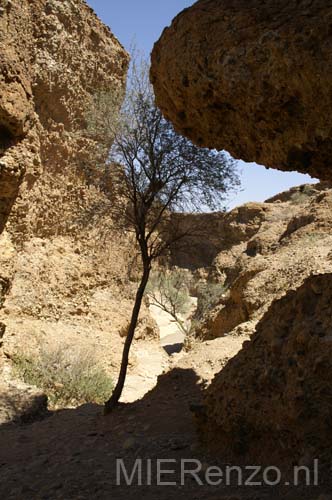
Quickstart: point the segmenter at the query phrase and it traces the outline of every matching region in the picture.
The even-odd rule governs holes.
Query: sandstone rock
[[[1,339],[0,372],[2,377],[10,380],[9,360],[2,352],[10,356],[20,351],[37,353],[39,345],[46,342],[51,344],[59,339],[70,346],[79,345],[94,352],[100,364],[116,378],[124,341],[118,335],[130,316],[135,285],[130,280],[130,272],[140,272],[134,254],[131,236],[117,232],[111,216],[113,182],[104,164],[112,138],[90,126],[94,113],[99,112],[93,104],[101,93],[109,97],[109,113],[115,113],[121,104],[125,85],[129,56],[111,32],[97,17],[84,1],[78,0],[13,0],[0,14],[0,230],[0,306],[6,301],[0,320],[6,329]],[[156,325],[149,316],[147,308],[142,308],[139,337],[147,340],[157,335]],[[134,367],[136,358],[134,345],[131,361]]]
[[[224,459],[235,458],[262,463],[297,463],[310,451],[312,457],[331,459],[331,437],[330,428],[332,415],[330,379],[332,374],[331,356],[332,343],[330,338],[331,324],[330,306],[332,298],[332,273],[309,277],[297,290],[288,292],[282,299],[274,301],[262,320],[257,325],[256,332],[249,343],[226,366],[215,378],[206,393],[206,417],[200,421],[201,436],[212,447],[222,453]],[[313,284],[321,290],[321,294],[314,293]],[[279,346],[278,352],[273,348],[277,339]]]
[[[293,201],[293,202],[301,204],[307,199],[315,195],[318,195],[320,192],[330,188],[332,183],[325,182],[321,182],[316,184],[306,184],[298,186],[295,186],[266,200],[265,203],[286,202]]]
[[[283,170],[297,170],[325,180],[332,180],[330,161],[332,150],[332,117],[326,110],[331,109],[331,46],[330,41],[332,12],[330,3],[323,0],[306,1],[272,0],[261,2],[254,0],[200,0],[191,7],[186,9],[173,20],[172,25],[164,30],[152,53],[151,79],[155,89],[157,102],[166,117],[172,121],[176,129],[198,144],[207,147],[227,150],[235,157]]]
[[[123,89],[128,61],[128,55],[110,31],[98,19],[84,2],[45,0],[29,1],[14,0],[4,5],[0,18],[0,167],[0,232],[17,196],[20,184],[26,179],[26,188],[30,189],[45,167],[50,176],[55,174],[54,167],[63,172],[67,162],[72,167],[80,161],[78,151],[83,149],[86,159],[96,148],[95,142],[84,139],[85,118],[92,96],[99,91],[115,91]]]
[[[224,249],[231,249],[247,240],[257,233],[262,223],[271,209],[271,205],[251,202],[235,208],[229,212],[220,212],[201,214],[173,214],[172,219],[172,224],[176,225],[180,232],[184,232],[189,231],[194,234],[180,241],[179,245],[174,245],[171,249],[170,254],[170,258],[172,265],[187,268],[194,270],[198,268],[209,267],[217,255]]]
[[[198,336],[205,339],[213,338],[230,333],[238,335],[241,324],[250,324],[251,330],[266,311],[273,300],[282,297],[289,289],[299,287],[309,275],[332,271],[330,255],[331,241],[331,227],[332,191],[325,186],[325,190],[320,190],[322,186],[318,186],[300,200],[292,197],[300,190],[292,190],[290,197],[284,192],[283,199],[287,201],[276,200],[268,204],[270,210],[265,210],[266,204],[262,204],[261,217],[258,225],[255,219],[251,222],[250,217],[255,214],[248,212],[247,227],[252,227],[253,233],[244,234],[242,243],[224,247],[214,260],[208,281],[225,283],[227,292],[201,317],[195,331]],[[228,220],[231,220],[231,212]]]

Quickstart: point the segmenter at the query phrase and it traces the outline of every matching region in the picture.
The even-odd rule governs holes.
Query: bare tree
[[[143,299],[153,262],[167,251],[170,247],[188,234],[188,230],[184,231],[180,227],[170,226],[171,213],[175,211],[198,211],[222,208],[228,191],[235,189],[239,184],[233,161],[229,160],[223,153],[197,147],[188,140],[175,132],[174,128],[163,116],[155,104],[154,95],[148,76],[148,64],[143,61],[133,63],[124,106],[115,124],[114,141],[110,157],[111,163],[117,165],[118,186],[118,201],[113,202],[116,219],[126,227],[134,231],[141,257],[142,273],[124,346],[121,366],[118,381],[110,398],[105,404],[105,414],[109,413],[118,403],[121,396],[126,378],[130,348],[133,340]]]

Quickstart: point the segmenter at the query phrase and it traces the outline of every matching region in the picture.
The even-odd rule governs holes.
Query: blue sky
[[[147,56],[151,52],[154,42],[158,40],[164,28],[170,24],[172,20],[180,11],[194,3],[192,0],[87,0],[87,2],[95,11],[104,23],[108,25],[125,48],[129,50],[130,44],[134,41],[138,49],[144,51]],[[309,182],[315,182],[310,177],[293,172],[282,172],[270,169],[268,170],[261,166],[254,164],[247,164],[238,161],[241,173],[242,191],[231,199],[228,206],[231,208],[249,201],[262,201],[293,186]]]

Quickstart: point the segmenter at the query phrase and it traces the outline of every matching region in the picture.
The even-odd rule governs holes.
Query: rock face
[[[92,347],[100,361],[112,374],[117,372],[123,341],[120,334],[127,324],[135,288],[134,279],[138,266],[132,255],[132,243],[129,237],[116,232],[111,215],[113,185],[104,164],[111,138],[91,125],[93,114],[101,112],[95,104],[101,94],[109,97],[110,111],[115,114],[122,101],[129,59],[128,55],[108,28],[102,24],[92,10],[82,0],[0,0],[0,233],[0,304],[2,308],[0,322],[0,377],[10,381],[12,374],[10,360],[16,352],[29,353],[45,342]],[[138,337],[155,337],[157,333],[155,324],[143,308]],[[10,391],[15,402],[21,392]],[[6,389],[18,384],[7,382]],[[130,363],[135,364],[135,352]]]
[[[214,259],[208,278],[211,287],[216,283],[225,283],[225,292],[215,298],[215,303],[205,308],[195,327],[197,336],[204,340],[218,338],[220,349],[231,339],[244,340],[242,350],[221,369],[205,393],[205,408],[198,418],[199,433],[203,441],[224,459],[238,463],[312,464],[314,458],[331,459],[331,441],[330,430],[332,407],[329,400],[331,363],[331,316],[328,310],[332,292],[332,249],[331,226],[332,191],[326,184],[300,186],[281,194],[262,204],[250,204],[224,215],[224,226],[218,224],[228,237],[223,248]],[[241,220],[245,222],[246,231],[241,231]],[[199,312],[202,298],[198,295]],[[231,225],[231,231],[226,231],[227,224]]]
[[[199,321],[196,327],[196,335],[206,340],[232,333],[236,334],[251,331],[273,301],[285,294],[288,290],[298,288],[309,275],[325,272],[332,272],[331,248],[332,250],[331,223],[332,191],[322,184],[312,186],[305,185],[282,194],[269,202],[258,204],[249,204],[224,215],[224,226],[220,225],[219,241],[226,235],[224,246],[213,261],[208,278],[209,283],[225,284],[225,291],[222,297],[216,297],[216,302],[202,312],[199,306]],[[239,211],[243,213],[242,218],[245,223],[246,232],[242,232],[237,216]],[[237,238],[227,236],[237,232]],[[227,232],[227,225],[232,230]]]
[[[269,206],[265,207],[259,203],[248,203],[227,213],[221,212],[197,214],[172,214],[171,226],[175,226],[180,233],[189,233],[176,245],[172,246],[170,254],[170,258],[171,264],[177,266],[194,270],[200,268],[207,268],[211,266],[216,256],[222,251],[233,247],[251,238],[259,229],[261,224],[265,218],[265,213]]]
[[[332,298],[331,223],[332,192],[322,186],[310,193],[305,189],[284,194],[257,207],[258,219],[249,232],[227,246],[215,257],[209,281],[226,283],[228,290],[207,313],[201,333],[204,339],[231,333],[251,333],[257,323],[254,335],[215,378],[206,392],[204,412],[200,411],[199,424],[202,440],[221,454],[224,460],[242,460],[246,463],[274,463],[310,465],[314,458],[331,461],[331,322],[330,306]],[[283,170],[296,170],[331,182],[332,120],[329,111],[332,105],[331,72],[331,34],[332,4],[321,0],[264,0],[200,0],[176,17],[170,27],[165,29],[152,54],[151,80],[154,86],[158,105],[177,130],[201,146],[227,150],[235,157]]]
[[[78,233],[79,219],[92,203],[96,202],[96,190],[91,194],[87,180],[87,170],[93,160],[97,161],[97,144],[88,132],[87,116],[96,95],[102,91],[120,95],[124,88],[128,61],[128,55],[107,27],[102,24],[87,5],[80,1],[37,0],[33,2],[26,0],[0,0],[0,234],[11,212],[11,219],[1,240],[0,286],[0,304],[9,291],[16,265],[14,260],[18,250],[31,237],[41,238],[60,235]],[[120,98],[113,106],[122,104]]]
[[[18,193],[19,187],[24,178],[27,189],[31,188],[43,169],[50,171],[49,163],[60,172],[64,170],[65,164],[82,163],[96,147],[79,132],[86,128],[86,115],[92,97],[100,90],[123,89],[128,62],[128,55],[109,30],[97,18],[89,7],[82,1],[37,0],[33,2],[26,0],[0,0],[0,47],[1,51],[0,66],[0,229],[2,229]]]
[[[256,332],[250,340],[245,342],[242,349],[214,379],[206,394],[207,413],[200,421],[201,436],[226,459],[240,457],[247,463],[282,463],[286,465],[292,462],[310,466],[315,458],[331,459],[331,424],[332,420],[331,387],[332,366],[331,362],[332,346],[330,305],[332,300],[332,274],[310,276],[297,290],[289,291],[283,298],[274,302],[257,326]]]
[[[255,0],[201,0],[178,15],[170,27],[165,30],[153,49],[151,77],[154,86],[158,104],[167,118],[172,121],[176,129],[199,145],[229,151],[234,157],[283,170],[297,170],[321,179],[331,180],[332,120],[329,110],[332,104],[332,91],[331,32],[332,8],[330,3],[323,0],[269,0],[262,2]]]

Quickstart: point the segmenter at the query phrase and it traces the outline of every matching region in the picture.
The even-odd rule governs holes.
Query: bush
[[[290,203],[294,205],[297,205],[307,203],[310,199],[317,191],[313,186],[309,185],[305,185],[299,190],[293,193],[290,198]]]
[[[151,273],[148,285],[146,290],[149,298],[149,303],[159,308],[170,315],[185,335],[189,333],[191,326],[190,321],[187,317],[190,311],[191,305],[189,291],[188,274],[183,270],[175,268],[173,270],[155,271]]]
[[[182,269],[175,268],[171,270],[159,270],[151,272],[147,288],[147,292],[153,304],[170,313],[174,310],[175,313],[182,315],[186,315],[191,307],[189,291],[188,274]]]
[[[227,290],[227,287],[222,283],[205,283],[199,287],[198,292],[198,299],[196,315],[196,319],[202,317],[206,312],[210,310],[220,302],[220,300]]]
[[[52,405],[76,405],[84,403],[103,403],[107,398],[113,387],[113,382],[109,375],[96,362],[93,354],[90,350],[74,349],[67,345],[58,345],[54,347],[45,345],[40,348],[39,354],[29,356],[19,353],[13,359],[15,369],[19,377],[29,384],[34,385],[45,391]]]

